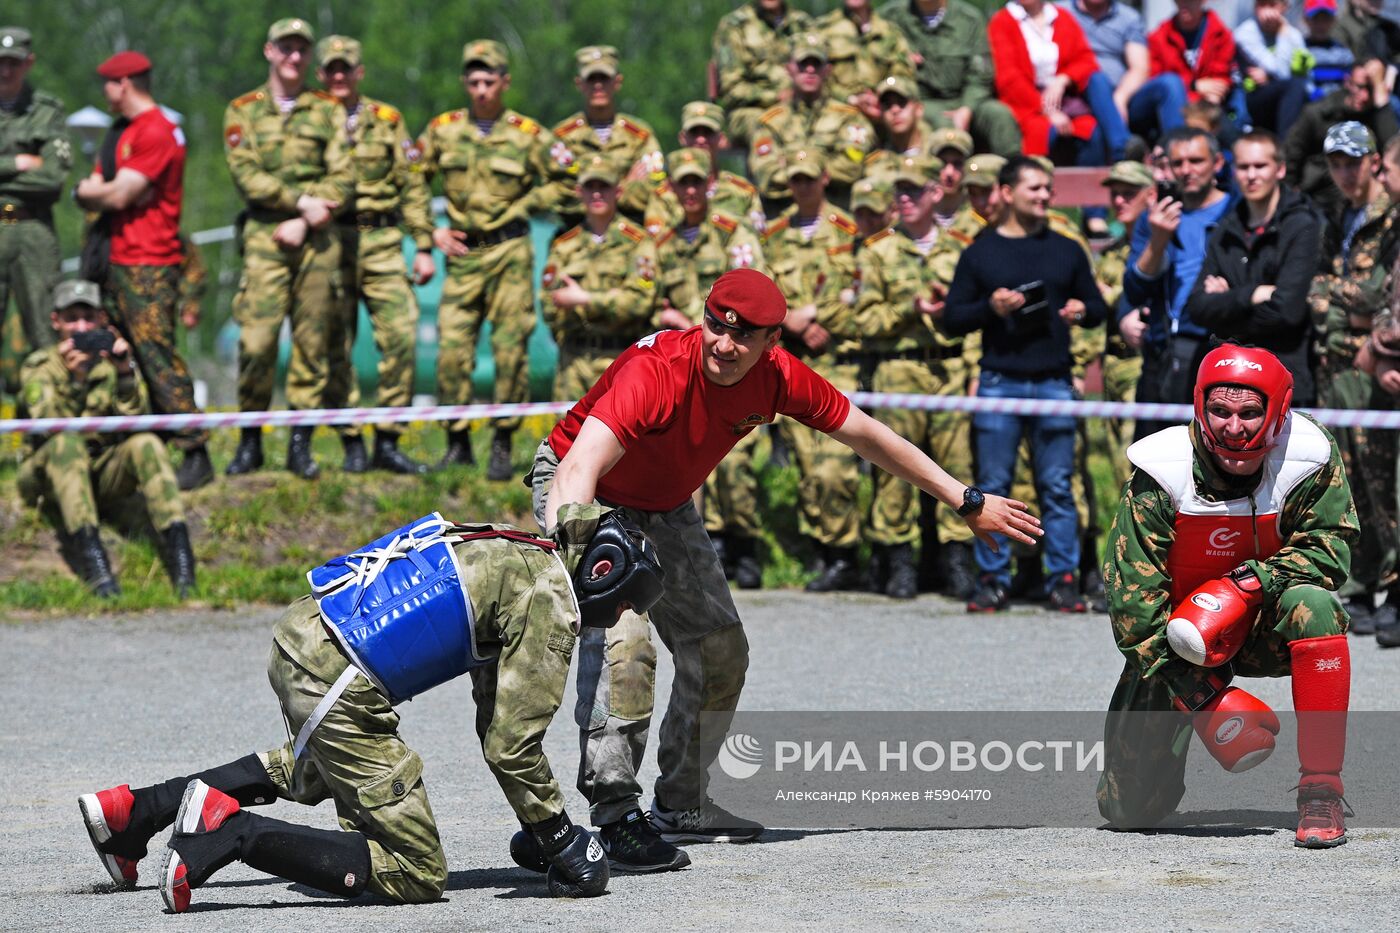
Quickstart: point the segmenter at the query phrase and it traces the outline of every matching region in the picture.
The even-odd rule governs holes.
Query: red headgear
[[[1194,403],[1196,419],[1206,448],[1211,452],[1234,459],[1249,460],[1261,457],[1275,446],[1290,410],[1293,390],[1293,377],[1277,357],[1266,350],[1225,344],[1211,351],[1204,357],[1197,374]],[[1230,446],[1212,434],[1205,413],[1206,398],[1210,389],[1222,385],[1241,386],[1258,392],[1264,397],[1266,404],[1264,423],[1260,431],[1240,448]]]
[[[782,291],[768,276],[751,268],[740,268],[727,271],[716,280],[706,300],[705,309],[727,324],[748,327],[773,327],[783,322],[787,311],[787,303]]]

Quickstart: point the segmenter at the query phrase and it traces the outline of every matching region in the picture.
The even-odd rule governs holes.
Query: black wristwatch
[[[959,516],[965,517],[979,510],[983,507],[985,499],[983,492],[977,487],[969,485],[964,491],[963,504],[956,510]]]

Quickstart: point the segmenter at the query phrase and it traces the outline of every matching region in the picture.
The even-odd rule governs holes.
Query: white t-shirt
[[[1059,12],[1053,4],[1046,3],[1043,9],[1044,21],[1043,26],[1032,20],[1020,3],[1011,0],[1007,5],[1007,10],[1018,22],[1027,48],[1034,73],[1034,81],[1038,88],[1045,88],[1058,71],[1059,49],[1053,39],[1053,24]]]

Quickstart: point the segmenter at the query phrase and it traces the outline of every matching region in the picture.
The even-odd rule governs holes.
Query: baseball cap
[[[933,131],[931,143],[928,147],[931,152],[938,153],[945,149],[953,149],[965,157],[972,155],[974,147],[972,137],[967,132],[953,128],[944,128]]]
[[[506,69],[508,60],[505,48],[498,41],[487,39],[479,39],[466,44],[463,49],[462,61],[464,67],[474,64],[479,64],[490,70],[496,71]]]
[[[814,179],[820,178],[825,169],[823,157],[819,150],[808,148],[788,149],[784,155],[788,178],[799,174]]]
[[[1101,184],[1105,186],[1115,183],[1120,183],[1140,187],[1146,187],[1154,184],[1153,175],[1146,165],[1141,162],[1133,160],[1122,160],[1113,165]]]
[[[879,82],[874,88],[877,99],[887,93],[896,94],[908,100],[918,100],[917,89],[912,79],[902,76],[890,75]]]
[[[100,288],[95,283],[86,280],[74,279],[61,282],[55,289],[53,297],[55,309],[61,310],[75,304],[84,304],[94,308],[102,308]]]
[[[600,154],[594,153],[583,165],[578,176],[578,185],[583,185],[592,180],[600,180],[609,185],[617,185],[619,180],[619,174],[616,168],[610,161]]]
[[[578,68],[578,77],[583,78],[600,73],[610,78],[618,75],[618,50],[612,46],[588,46],[579,49],[576,53],[575,57]]]
[[[317,58],[320,66],[324,67],[335,61],[342,61],[353,68],[362,64],[362,55],[361,44],[355,39],[339,35],[332,35],[323,39],[317,46]]]
[[[683,131],[695,126],[703,126],[716,131],[723,130],[725,118],[724,109],[717,104],[706,101],[692,101],[683,107],[681,119],[681,127]]]
[[[784,320],[787,310],[787,302],[781,290],[768,276],[752,268],[741,268],[727,271],[717,279],[705,302],[706,310],[728,324],[749,327],[774,327]]]
[[[1331,126],[1326,135],[1323,147],[1324,154],[1340,153],[1354,157],[1360,157],[1377,152],[1377,146],[1375,138],[1367,127],[1358,121],[1345,121]]]
[[[986,187],[994,187],[998,181],[998,175],[1006,162],[1006,158],[993,154],[974,154],[964,165],[963,187],[974,185]]]
[[[116,80],[150,72],[152,65],[148,57],[140,52],[128,50],[114,54],[97,67],[96,71],[99,76],[110,79]]]
[[[934,156],[925,154],[901,156],[895,164],[893,172],[889,176],[895,184],[903,182],[923,186],[936,179],[943,167],[943,161]]]
[[[881,213],[889,209],[892,203],[892,190],[887,178],[864,178],[856,183],[851,189],[850,205],[852,210],[863,208]]]
[[[299,37],[310,43],[315,43],[314,31],[306,20],[298,18],[284,18],[274,22],[269,29],[267,37],[267,42],[274,42],[291,37]]]
[[[688,177],[708,178],[711,170],[711,161],[709,151],[696,147],[686,147],[673,152],[667,157],[667,165],[668,175],[673,179],[678,180]]]
[[[799,62],[815,58],[824,63],[828,62],[828,53],[825,41],[819,34],[809,32],[799,36],[793,41],[790,58],[792,62]]]
[[[1310,18],[1319,13],[1326,13],[1336,17],[1338,10],[1338,6],[1336,0],[1305,0],[1304,7],[1304,16]]]
[[[30,32],[22,27],[12,26],[0,27],[0,57],[23,59],[27,59],[32,51],[32,38]]]

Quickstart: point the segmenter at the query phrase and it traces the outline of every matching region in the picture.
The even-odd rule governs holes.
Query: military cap
[[[727,271],[716,280],[705,302],[706,311],[732,326],[757,327],[774,327],[784,320],[787,310],[787,302],[781,290],[768,276],[752,268],[740,268]]]
[[[97,284],[86,280],[74,279],[61,282],[55,289],[53,297],[55,310],[61,310],[75,304],[84,304],[94,308],[102,308],[101,293]]]
[[[787,150],[784,156],[788,178],[799,174],[814,179],[820,178],[825,170],[824,160],[820,151],[812,148],[799,148]]]
[[[317,47],[317,58],[320,66],[324,67],[336,61],[342,61],[353,68],[359,66],[362,62],[362,50],[360,42],[350,37],[339,35],[331,35],[321,40]]]
[[[923,186],[935,180],[943,169],[943,161],[930,154],[902,155],[895,164],[890,177],[896,184],[903,182]]]
[[[499,71],[506,69],[508,64],[506,49],[498,41],[487,39],[479,39],[466,44],[463,49],[462,61],[464,67],[474,64],[479,64],[490,70]]]
[[[619,181],[619,174],[616,168],[610,161],[600,154],[595,153],[585,161],[578,175],[578,184],[581,186],[593,180],[600,180],[609,185],[617,185]]]
[[[686,147],[673,152],[667,157],[667,166],[668,174],[673,180],[678,180],[688,177],[708,178],[711,170],[711,160],[709,152],[705,149],[694,147]]]
[[[1146,187],[1154,184],[1154,179],[1150,170],[1146,165],[1141,162],[1133,160],[1123,160],[1114,164],[1102,182],[1104,186],[1119,183],[1139,187]]]
[[[916,87],[912,79],[902,76],[890,75],[880,81],[874,88],[877,98],[888,93],[896,94],[908,100],[918,100],[919,98]]]
[[[720,105],[706,101],[692,101],[683,107],[681,119],[681,131],[686,130],[694,126],[703,126],[718,132],[724,128],[725,118],[725,111]]]
[[[152,64],[147,56],[137,51],[122,51],[111,56],[96,68],[98,75],[107,79],[116,80],[150,72],[152,68]]]
[[[267,42],[276,42],[286,38],[299,37],[310,43],[315,43],[315,35],[310,25],[306,20],[298,18],[284,18],[274,22],[269,29],[267,36]]]
[[[1357,121],[1346,121],[1332,125],[1326,135],[1323,147],[1324,154],[1340,153],[1357,158],[1377,152],[1375,136],[1365,125]]]
[[[929,151],[937,153],[945,149],[953,149],[965,157],[972,156],[974,147],[972,137],[965,131],[950,127],[934,130],[931,143],[928,147]]]
[[[1043,155],[1032,155],[1028,157],[1040,167],[1045,172],[1053,177],[1055,170],[1055,166],[1051,159]]]
[[[825,41],[819,33],[809,32],[796,37],[793,41],[790,58],[792,62],[796,63],[815,58],[826,64],[829,59]]]
[[[997,185],[1000,170],[1006,164],[1006,159],[998,155],[992,154],[974,154],[964,165],[963,187],[974,185],[985,187],[993,187]]]
[[[585,79],[594,74],[603,74],[610,78],[618,75],[618,50],[612,46],[586,46],[577,51],[575,57],[578,68],[578,76]]]
[[[881,213],[887,211],[892,203],[892,191],[887,178],[863,178],[851,188],[850,205],[853,211],[862,208]]]
[[[12,26],[0,27],[0,57],[6,58],[27,59],[32,51],[32,38],[30,32],[22,27]]]

